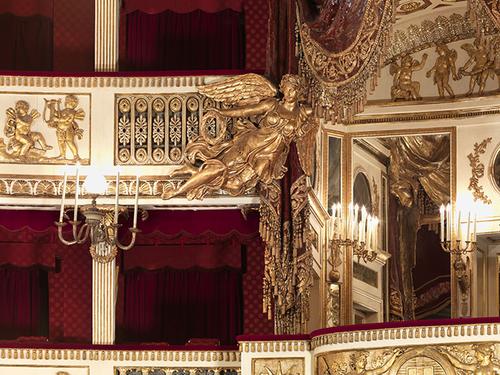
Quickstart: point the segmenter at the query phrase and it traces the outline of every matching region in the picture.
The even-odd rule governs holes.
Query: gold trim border
[[[54,88],[128,88],[142,87],[149,88],[155,87],[162,88],[168,87],[172,88],[183,87],[192,87],[205,84],[207,76],[158,76],[146,77],[142,76],[132,77],[80,77],[76,76],[66,77],[56,76],[52,77],[38,76],[28,76],[2,75],[0,78],[0,86],[9,87],[31,87]]]
[[[468,339],[474,337],[477,339],[481,337],[498,336],[500,332],[500,323],[479,323],[477,324],[471,324],[438,326],[407,327],[393,328],[384,328],[360,331],[342,332],[326,334],[315,337],[311,340],[311,347],[313,350],[322,346],[329,345],[354,343],[384,341],[384,346],[395,346],[385,340],[429,339],[436,338],[453,338],[462,337]],[[427,341],[427,345],[432,344]]]
[[[47,360],[78,360],[101,361],[165,361],[184,362],[188,361],[237,363],[241,362],[241,355],[239,351],[179,351],[157,350],[139,350],[135,351],[123,350],[61,349],[35,349],[13,348],[2,348],[0,351],[0,359],[8,359]]]
[[[283,341],[264,341],[240,342],[240,352],[249,353],[274,352],[305,352],[310,350],[310,340],[285,340]]]

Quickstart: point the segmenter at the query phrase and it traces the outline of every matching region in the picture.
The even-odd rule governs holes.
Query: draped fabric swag
[[[422,262],[422,256],[428,255],[434,258],[445,253],[440,250],[439,239],[434,232],[422,227],[422,216],[427,209],[422,202],[422,198],[428,199],[430,205],[436,208],[450,201],[450,137],[446,135],[433,135],[431,136],[416,136],[392,138],[387,140],[390,151],[389,179],[391,196],[389,202],[389,223],[397,223],[397,229],[390,232],[388,245],[391,256],[390,280],[391,314],[394,319],[414,320],[417,313],[423,317],[443,306],[443,297],[449,284],[449,257],[443,257],[442,261],[432,263],[444,265],[444,268],[434,267],[424,270],[421,263],[417,268],[418,261]],[[428,292],[434,288],[433,294]],[[419,270],[424,273],[417,274]]]

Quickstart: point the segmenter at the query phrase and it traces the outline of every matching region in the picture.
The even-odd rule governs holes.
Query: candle
[[[350,238],[348,239],[352,239],[352,229],[353,231],[352,224],[352,214],[353,206],[352,202],[348,204],[347,219],[347,233],[346,235]]]
[[[378,247],[378,230],[379,220],[376,216],[374,220],[374,237],[373,241],[374,245],[373,248],[375,251]]]
[[[115,225],[116,224],[118,223],[119,207],[119,170],[117,170],[115,186],[116,186],[115,199],[114,221]]]
[[[354,205],[354,209],[353,230],[353,234],[351,238],[357,237],[358,240],[360,236],[359,229],[359,223],[358,218],[359,212],[359,208],[358,204],[356,204]]]
[[[458,211],[457,226],[458,224],[457,235],[457,241],[461,241],[462,239],[461,221],[461,211]]]
[[[447,241],[451,241],[451,206],[449,203],[446,207],[447,220],[446,221],[446,235]]]
[[[65,203],[66,188],[67,182],[67,169],[65,165],[63,181],[62,194],[62,198],[60,211],[59,222],[63,222],[64,209]]]
[[[470,241],[470,218],[471,214],[469,210],[468,215],[467,224],[466,241]]]
[[[445,208],[443,204],[440,207],[440,232],[441,242],[444,242],[445,237],[444,222],[444,214]]]
[[[134,210],[134,215],[133,228],[137,228],[137,224],[138,206],[139,186],[139,175],[137,175],[136,178],[136,185],[135,183],[136,189],[135,197]]]
[[[364,242],[366,238],[366,234],[365,230],[367,214],[366,208],[363,206],[362,205],[361,212],[361,221],[360,240],[362,242]]]
[[[367,222],[367,233],[366,240],[367,248],[371,248],[372,229],[372,219],[371,215],[368,215]]]
[[[76,168],[76,173],[75,192],[75,197],[74,210],[73,221],[75,222],[77,221],[78,209],[79,186],[79,179],[80,173],[79,166],[80,166],[78,162],[77,161]]]
[[[477,230],[476,232],[477,226],[477,211],[475,211],[474,214],[473,231],[472,235],[473,241],[476,241],[477,239]]]

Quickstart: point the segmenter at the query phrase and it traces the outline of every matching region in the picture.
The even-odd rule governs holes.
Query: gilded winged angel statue
[[[313,161],[315,139],[319,123],[312,115],[312,108],[298,103],[303,85],[300,76],[288,74],[283,76],[280,86],[283,98],[277,100],[277,88],[269,81],[258,74],[247,74],[200,87],[199,91],[214,100],[233,107],[225,109],[211,109],[203,116],[200,126],[200,135],[186,147],[184,166],[173,172],[169,177],[189,176],[186,182],[176,188],[169,185],[164,186],[162,198],[166,199],[185,194],[188,199],[201,199],[207,194],[221,189],[234,196],[241,195],[252,189],[259,183],[266,185],[282,178],[286,171],[285,163],[291,142],[296,140],[300,161],[305,173],[310,175]],[[206,129],[207,121],[216,118],[219,123],[226,124],[225,117],[237,118],[232,139],[225,140],[225,125],[216,138],[208,137]],[[247,118],[257,119],[252,123]]]

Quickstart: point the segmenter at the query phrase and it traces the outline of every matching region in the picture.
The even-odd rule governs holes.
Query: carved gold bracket
[[[480,160],[480,155],[484,154],[486,150],[487,145],[491,142],[492,138],[490,137],[485,139],[480,143],[475,143],[473,152],[467,155],[471,169],[472,176],[470,176],[468,189],[473,192],[474,201],[479,200],[486,204],[491,204],[492,202],[487,195],[483,192],[483,187],[479,185],[479,179],[483,177],[485,168],[484,164]]]

